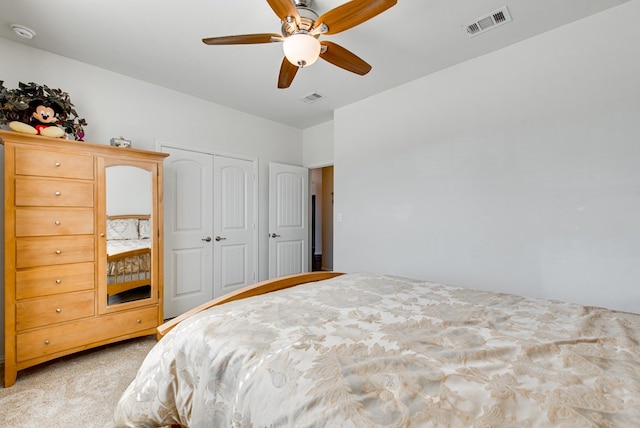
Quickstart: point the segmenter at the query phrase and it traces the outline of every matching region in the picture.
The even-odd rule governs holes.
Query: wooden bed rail
[[[148,220],[152,217],[151,216],[150,214],[125,214],[123,215],[107,215],[107,219],[109,220],[126,219],[131,219]]]
[[[198,306],[168,321],[157,327],[158,338],[161,338],[182,321],[191,316],[212,307],[217,306],[232,301],[268,293],[279,290],[288,288],[305,283],[319,281],[332,278],[344,274],[337,272],[326,272],[311,272],[285,276],[264,281],[244,287]]]

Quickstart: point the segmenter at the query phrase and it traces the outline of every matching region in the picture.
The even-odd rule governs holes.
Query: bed
[[[107,216],[107,292],[110,303],[127,299],[127,293],[137,289],[143,293],[145,287],[150,287],[151,246],[150,233],[150,215],[129,215]]]
[[[337,274],[318,276],[308,274],[260,284],[211,302],[159,327],[162,338],[148,354],[137,375],[121,397],[114,414],[116,426],[145,427],[172,425],[195,427],[380,427],[421,426],[474,427],[553,426],[578,427],[640,427],[640,315],[572,304],[462,288],[373,273]]]

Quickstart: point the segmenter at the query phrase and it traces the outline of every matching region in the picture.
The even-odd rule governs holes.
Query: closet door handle
[[[209,242],[211,242],[212,238],[210,236],[206,236],[208,237],[202,238],[202,241]]]
[[[271,238],[276,238],[282,236],[280,235],[275,233],[273,233],[271,234],[270,235]]]
[[[226,240],[226,238],[218,236],[216,236],[215,239],[217,241]]]

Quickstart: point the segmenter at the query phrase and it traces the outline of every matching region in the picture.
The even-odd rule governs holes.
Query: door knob
[[[226,238],[218,236],[216,236],[215,239],[217,241],[226,240]]]
[[[275,238],[280,237],[281,235],[274,233],[273,232],[270,236],[270,237]]]
[[[206,236],[208,237],[202,238],[202,241],[209,242],[211,242],[212,238],[210,236]]]

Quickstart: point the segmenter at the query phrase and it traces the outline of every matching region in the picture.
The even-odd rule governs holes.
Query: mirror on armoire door
[[[105,167],[106,204],[106,304],[110,306],[152,298],[152,262],[153,226],[152,174],[149,170],[129,165],[114,165]]]

